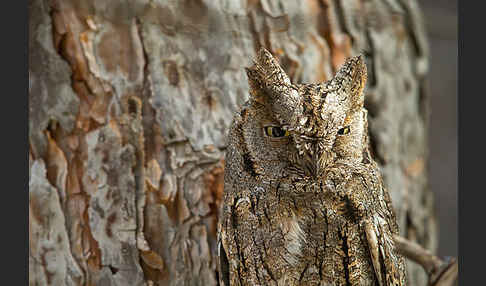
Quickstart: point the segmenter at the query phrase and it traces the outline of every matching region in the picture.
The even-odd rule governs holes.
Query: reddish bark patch
[[[175,62],[171,60],[167,60],[163,62],[164,71],[168,79],[170,84],[177,87],[180,81],[180,75],[177,66],[176,62]]]
[[[292,59],[282,51],[277,51],[278,59],[279,62],[282,67],[286,72],[291,79],[295,80],[295,78],[296,72],[300,65],[298,62]]]
[[[108,111],[108,108],[111,102],[112,96],[111,92],[106,94],[98,95],[94,101],[90,108],[90,117],[98,124],[105,124],[106,122],[107,115]]]
[[[90,201],[90,197],[85,192],[85,206],[84,211],[82,215],[82,225],[84,226],[82,234],[83,238],[82,240],[83,244],[83,253],[90,253],[86,260],[88,268],[93,272],[98,272],[101,268],[101,251],[98,243],[94,237],[89,226],[89,221],[88,206]]]
[[[51,249],[44,248],[42,249],[41,260],[41,264],[43,267],[44,272],[46,279],[47,284],[50,285],[52,281],[52,279],[55,273],[51,272],[47,270],[47,261],[45,255],[46,257],[47,251],[48,253]]]
[[[57,186],[58,181],[58,177],[65,173],[67,168],[67,162],[64,154],[62,150],[58,146],[55,140],[51,138],[51,133],[47,130],[46,133],[48,144],[48,149],[46,159],[47,178],[51,185],[57,187],[66,187],[64,186]],[[62,191],[61,189],[57,191]]]
[[[44,219],[45,217],[42,212],[43,207],[42,205],[35,196],[31,196],[29,200],[30,213],[31,213],[33,217],[39,224],[40,225],[44,225]]]
[[[89,70],[81,48],[80,43],[76,39],[76,35],[69,29],[64,36],[63,40],[60,44],[60,52],[62,57],[66,59],[69,63],[73,72],[72,77],[73,80],[86,80],[89,75]],[[80,41],[84,38],[79,37]]]
[[[321,67],[317,70],[316,77],[316,82],[324,82],[328,80],[324,67],[325,67],[327,62],[329,62],[329,55],[325,52],[324,42],[316,37],[316,36],[312,35],[311,38],[312,42],[317,46],[321,54],[320,63],[318,66]]]
[[[127,101],[127,108],[128,113],[136,118],[140,116],[141,116],[142,110],[142,104],[141,99],[136,96],[131,95],[133,96],[128,96]]]
[[[164,261],[163,261],[162,257],[153,251],[148,250],[150,251],[143,251],[141,252],[141,256],[144,262],[149,266],[154,269],[156,269],[162,271],[165,267]]]
[[[425,168],[425,163],[423,159],[424,158],[418,158],[415,160],[405,168],[405,171],[408,176],[412,177],[416,177],[420,175],[423,171]]]
[[[210,225],[209,232],[216,236],[217,228],[217,223],[219,214],[219,210],[221,203],[223,194],[224,186],[224,160],[222,159],[210,172],[205,175],[203,180],[208,191],[206,194],[204,194],[203,200],[209,204],[210,210],[209,215],[214,219],[212,225]]]
[[[139,40],[134,38],[129,25],[120,25],[122,26],[111,27],[103,36],[96,48],[96,49],[99,54],[98,58],[102,61],[105,68],[109,73],[116,74],[119,70],[123,72],[129,80],[133,81],[136,80],[143,67],[142,62],[139,62],[140,57],[137,53],[137,48],[134,42]]]
[[[319,13],[316,13],[316,19],[317,21],[319,34],[325,39],[330,49],[332,67],[334,72],[345,62],[346,58],[350,57],[351,53],[351,40],[349,36],[342,31],[340,31],[340,26],[333,21],[331,21],[332,14],[334,13],[330,6],[331,5],[335,5],[328,2],[330,1],[322,1],[313,6],[319,7]]]
[[[216,100],[212,94],[212,92],[210,91],[206,91],[203,97],[203,103],[208,106],[208,108],[212,110],[216,104]]]
[[[111,238],[113,236],[112,229],[112,224],[116,221],[117,215],[116,213],[112,213],[107,219],[107,223],[106,224],[105,229],[107,236]]]

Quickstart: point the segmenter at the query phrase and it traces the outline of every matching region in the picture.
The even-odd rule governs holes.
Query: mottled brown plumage
[[[331,81],[315,84],[293,84],[277,62],[267,50],[262,49],[252,67],[247,69],[251,95],[249,100],[235,117],[229,134],[226,158],[224,196],[219,226],[219,278],[222,285],[405,285],[405,268],[403,259],[395,250],[392,235],[399,233],[388,194],[384,187],[378,167],[371,157],[368,148],[367,111],[363,108],[366,67],[361,56],[348,59]]]

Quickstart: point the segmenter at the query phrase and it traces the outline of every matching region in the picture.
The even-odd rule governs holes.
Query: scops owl
[[[403,258],[394,247],[393,235],[398,234],[398,228],[388,193],[384,187],[378,166],[370,156],[367,125],[367,112],[364,106],[364,88],[367,76],[366,67],[362,56],[349,58],[330,81],[313,84],[293,84],[270,52],[262,48],[252,66],[246,69],[250,88],[250,98],[235,116],[229,132],[225,165],[223,206],[220,213],[218,237],[219,267],[220,285],[405,285],[405,267]]]

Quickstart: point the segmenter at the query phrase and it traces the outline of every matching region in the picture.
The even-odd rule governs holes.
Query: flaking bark
[[[367,61],[369,77],[366,94],[374,156],[379,162],[397,214],[401,235],[434,252],[436,248],[436,234],[431,193],[427,186],[425,163],[427,159],[426,147],[428,50],[420,10],[415,1],[324,1],[129,1],[63,1],[31,0],[29,4],[29,251],[29,279],[31,285],[217,285],[216,221],[222,193],[223,163],[227,131],[234,113],[249,95],[244,67],[249,67],[257,49],[262,45],[276,54],[293,82],[317,82],[329,79],[346,57],[363,52]],[[408,262],[409,285],[426,285],[426,273],[417,265]]]

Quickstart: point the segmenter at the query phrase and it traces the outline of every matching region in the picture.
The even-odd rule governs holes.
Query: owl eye
[[[350,128],[351,127],[348,126],[344,127],[338,130],[338,134],[340,135],[344,135],[349,133],[350,132]]]
[[[273,126],[266,126],[265,128],[264,126],[265,133],[267,136],[272,137],[284,137],[289,136],[289,132],[279,127]]]

